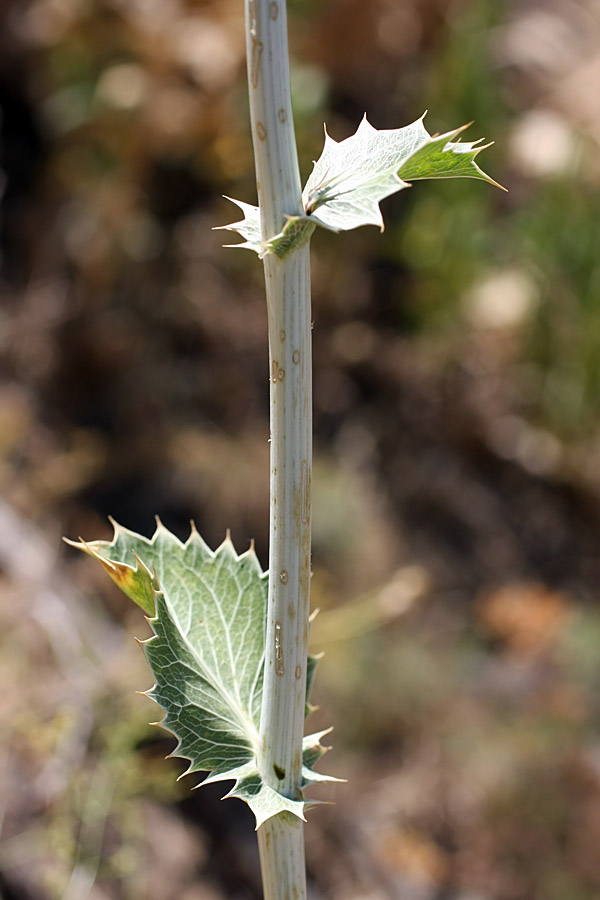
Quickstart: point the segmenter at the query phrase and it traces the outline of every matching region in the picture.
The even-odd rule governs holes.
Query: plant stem
[[[270,411],[271,436],[269,589],[265,675],[259,741],[259,771],[268,784],[290,798],[300,799],[303,732],[304,728],[310,575],[310,522],[312,454],[310,296],[309,248],[307,243],[282,260],[270,253],[264,259],[269,335]],[[291,106],[285,0],[245,0],[248,71],[251,119],[263,242],[281,232],[287,216],[301,213],[301,189]],[[302,822],[286,813],[267,820],[258,831],[265,900],[303,900],[306,896],[303,833]]]

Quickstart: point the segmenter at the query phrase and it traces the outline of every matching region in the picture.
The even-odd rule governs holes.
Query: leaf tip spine
[[[220,552],[231,554],[236,559],[240,558],[237,552],[234,544],[231,537],[231,530],[227,528],[224,540],[222,542],[215,552],[215,555]]]

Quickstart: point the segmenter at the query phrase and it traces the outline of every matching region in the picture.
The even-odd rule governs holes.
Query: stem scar
[[[310,518],[310,500],[311,478],[306,460],[303,460],[301,466],[301,519],[303,524],[308,525]]]
[[[280,623],[276,621],[275,626],[274,647],[275,645],[275,668],[276,674],[281,676],[285,674],[283,651],[281,641],[282,628]]]
[[[257,88],[259,79],[261,58],[264,47],[262,42],[258,38],[258,20],[256,0],[250,0],[249,5],[249,29],[251,41],[251,54],[250,77],[253,88]]]

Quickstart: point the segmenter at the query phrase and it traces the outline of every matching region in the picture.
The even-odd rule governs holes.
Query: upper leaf
[[[154,634],[145,644],[145,651],[157,683],[148,693],[166,712],[160,724],[179,740],[174,755],[190,760],[187,772],[212,771],[206,782],[234,779],[235,785],[227,796],[236,796],[248,803],[255,815],[258,826],[271,816],[287,810],[304,819],[305,800],[290,800],[263,781],[256,764],[263,681],[268,581],[252,548],[238,557],[229,538],[213,553],[193,528],[185,545],[159,523],[153,538],[149,540],[116,524],[113,542],[80,543],[75,545],[97,559],[117,584],[150,615]],[[305,738],[301,786],[327,778],[312,771],[312,765],[323,752],[318,734]],[[309,675],[314,666],[309,660]]]
[[[219,227],[237,232],[245,239],[243,243],[229,245],[254,250],[262,259],[269,251],[283,258],[308,241],[316,223],[332,231],[343,231],[369,224],[378,225],[383,231],[384,225],[379,205],[381,200],[407,187],[412,181],[428,178],[468,177],[483,180],[504,190],[500,185],[479,168],[475,160],[478,154],[491,145],[483,145],[480,140],[472,142],[452,141],[469,126],[463,126],[441,135],[431,136],[423,125],[424,115],[410,125],[398,129],[376,130],[364,117],[354,135],[338,143],[325,132],[324,149],[307,182],[302,195],[304,215],[287,217],[280,233],[264,241],[261,237],[260,208],[233,199],[242,210],[245,218],[230,225]]]
[[[384,228],[379,203],[384,198],[409,186],[408,182],[423,178],[472,177],[496,184],[475,162],[476,155],[488,145],[482,146],[480,141],[465,143],[450,140],[463,131],[465,126],[436,137],[430,136],[423,124],[423,117],[400,129],[376,130],[364,117],[354,135],[338,143],[325,132],[325,145],[321,156],[315,164],[303,192],[303,202],[306,214],[323,226],[334,231],[349,230],[361,225],[372,224]]]

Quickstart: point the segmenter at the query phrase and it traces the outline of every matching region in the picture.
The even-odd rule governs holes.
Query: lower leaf
[[[236,783],[226,796],[242,798],[254,812],[257,827],[270,817],[287,811],[303,819],[307,800],[285,797],[269,785],[257,768],[258,737],[263,685],[268,580],[252,548],[238,556],[228,536],[216,551],[211,551],[193,527],[189,539],[183,544],[159,522],[153,538],[147,539],[114,523],[115,531],[113,541],[72,544],[95,558],[119,587],[147,613],[154,633],[143,645],[156,682],[147,694],[163,708],[165,715],[159,724],[175,736],[178,745],[171,755],[189,760],[185,774],[209,770],[210,774],[203,783],[232,780]],[[325,751],[319,742],[325,732],[304,739],[301,788],[316,781],[335,780],[312,771],[314,763]],[[312,677],[314,659],[308,661]]]

